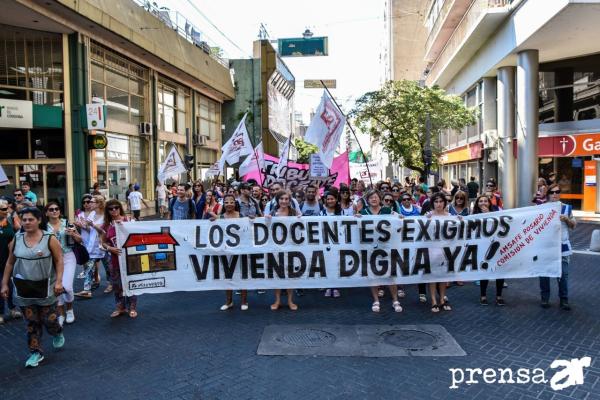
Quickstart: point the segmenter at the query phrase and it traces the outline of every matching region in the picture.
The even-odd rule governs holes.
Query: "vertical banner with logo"
[[[89,130],[96,130],[96,129],[100,130],[105,129],[105,121],[104,104],[86,104],[86,108],[87,128]]]
[[[374,183],[382,180],[383,178],[381,171],[380,160],[375,161],[368,161],[368,170],[366,163],[349,163],[350,167],[350,179],[356,178],[361,180],[366,184],[370,183],[370,179],[371,178]],[[369,171],[371,176],[370,178],[369,177]]]

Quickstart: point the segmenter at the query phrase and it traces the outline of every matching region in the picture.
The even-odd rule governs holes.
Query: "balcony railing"
[[[494,9],[504,8],[514,0],[474,0],[443,49],[439,56],[435,61],[430,73],[430,76],[435,78],[439,74],[446,64],[454,55],[466,38],[472,31],[483,15]]]
[[[211,40],[186,18],[178,12],[169,9],[165,7],[158,7],[155,3],[148,0],[131,0],[135,3],[156,17],[167,28],[173,30],[188,41],[196,46],[222,65],[229,68],[229,64],[227,59],[223,57],[221,47],[217,45]]]

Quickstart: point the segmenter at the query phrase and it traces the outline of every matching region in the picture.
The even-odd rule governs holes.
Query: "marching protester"
[[[384,206],[389,208],[395,213],[399,213],[399,206],[391,193],[385,193],[383,196],[383,204]]]
[[[133,187],[133,191],[127,196],[127,200],[129,207],[133,214],[133,218],[136,220],[140,220],[140,216],[142,207],[142,202],[147,209],[149,204],[144,200],[142,195],[140,191],[140,185],[136,183]]]
[[[63,293],[63,262],[61,244],[54,235],[46,231],[43,225],[42,213],[38,208],[29,207],[22,210],[20,214],[22,225],[22,231],[18,232],[9,246],[9,255],[4,271],[0,293],[4,299],[8,298],[10,290],[9,285],[14,284],[15,292],[15,302],[21,309],[27,324],[27,336],[30,355],[24,366],[31,368],[37,367],[44,358],[42,342],[43,326],[53,338],[53,348],[58,349],[64,346],[65,340],[56,310],[57,297]]]
[[[61,218],[60,206],[57,202],[51,201],[46,204],[45,211],[48,222],[47,226],[48,232],[53,234],[59,242],[62,253],[63,270],[62,279],[62,284],[64,291],[58,298],[58,302],[57,311],[60,325],[64,322],[69,324],[74,322],[75,318],[73,307],[74,295],[73,286],[77,262],[72,248],[74,242],[81,243],[82,239],[74,224],[70,224],[67,219]]]
[[[440,308],[446,311],[451,311],[452,309],[449,303],[445,298],[447,282],[428,283],[428,287],[432,305],[431,311],[435,313],[439,312]],[[446,210],[447,204],[446,194],[439,192],[433,194],[430,200],[432,204],[432,210],[427,216],[433,218],[450,215]],[[439,292],[439,302],[437,298],[438,290]]]
[[[223,209],[219,217],[221,219],[235,219],[241,217],[239,206],[236,200],[234,195],[227,193],[223,198]],[[234,306],[233,297],[233,290],[226,290],[226,303],[221,306],[220,310],[224,311],[228,310]],[[241,304],[240,309],[244,311],[248,310],[247,294],[247,290],[241,290]],[[212,217],[211,220],[215,220]]]
[[[160,218],[163,219],[167,212],[167,205],[168,189],[163,182],[159,180],[157,183],[155,190],[157,202]]]
[[[192,200],[194,204],[195,216],[196,219],[201,219],[206,199],[203,184],[199,180],[193,183],[191,200]]]
[[[222,206],[217,202],[216,196],[216,192],[212,190],[208,190],[205,194],[205,204],[201,219],[217,218],[221,211]]]
[[[169,212],[171,220],[177,220],[196,219],[196,206],[191,198],[187,197],[186,193],[190,185],[184,184],[179,184],[177,187],[177,194],[174,198],[170,200],[169,205]]]
[[[239,212],[241,217],[246,217],[251,218],[261,217],[262,213],[259,202],[254,199],[251,195],[251,191],[250,186],[246,183],[242,183],[239,187],[240,194],[237,200],[239,207]]]
[[[285,192],[288,193],[283,187],[282,183],[276,182],[271,185],[269,191],[269,195],[271,199],[265,207],[264,211],[264,215],[272,215],[276,210],[278,206],[276,199],[277,195],[281,192]],[[290,207],[292,207],[297,214],[302,214],[300,207],[299,202],[290,195]]]
[[[562,269],[560,278],[557,278],[560,303],[561,310],[569,311],[571,308],[568,299],[568,278],[570,259],[572,250],[568,232],[576,227],[576,221],[572,213],[572,206],[564,203],[560,202],[560,196],[561,190],[559,184],[553,183],[548,188],[548,202],[559,202],[561,207],[560,215],[560,219],[562,227],[561,232],[561,262]],[[549,300],[550,296],[550,277],[540,277],[541,305],[544,308],[550,308]]]
[[[456,215],[465,216],[469,215],[469,206],[467,200],[467,194],[463,191],[458,190],[454,195],[454,201],[450,204],[448,208],[448,212],[452,215]]]
[[[138,314],[137,311],[137,296],[124,296],[119,263],[119,256],[121,253],[121,249],[117,247],[116,236],[116,225],[129,220],[121,204],[118,200],[112,199],[106,202],[104,220],[102,240],[102,245],[103,249],[111,254],[111,267],[110,274],[116,306],[115,310],[109,315],[113,318],[128,313],[131,318],[136,318]]]
[[[305,191],[305,197],[304,201],[300,205],[300,210],[303,216],[316,216],[320,215],[324,208],[322,204],[318,201],[317,196],[317,187],[314,185],[308,185]]]
[[[533,199],[533,203],[537,205],[543,204],[548,201],[547,184],[545,179],[540,177],[538,180],[536,193]]]
[[[9,214],[10,208],[7,200],[1,199],[0,202],[0,274],[3,276],[5,268],[9,255],[9,246],[15,235],[18,230],[12,221]],[[8,307],[8,316],[13,319],[21,318],[22,316],[15,305],[13,299],[13,287],[10,283],[8,290],[8,294],[5,301],[5,298],[0,295],[0,324],[4,323],[5,302]]]
[[[470,204],[474,202],[477,197],[479,193],[479,185],[476,181],[476,178],[472,175],[468,184],[467,182],[467,189],[469,198],[469,202]]]
[[[491,204],[491,208],[495,210],[503,210],[503,204],[502,197],[500,193],[497,189],[497,185],[495,179],[489,179],[486,183],[486,189],[485,194],[490,198]]]
[[[432,196],[440,191],[439,187],[435,186],[432,186],[427,189],[426,194],[427,198],[425,199],[424,200],[421,206],[421,215],[425,215],[433,209],[433,205],[430,198],[434,197]]]
[[[282,217],[299,216],[298,212],[291,206],[291,197],[289,193],[281,189],[277,194],[274,199],[276,206],[273,216]],[[289,310],[295,311],[299,308],[293,301],[293,289],[286,289],[288,301]],[[275,302],[269,307],[274,311],[279,309],[281,302],[281,289],[275,289]],[[269,220],[272,214],[266,214],[267,220]]]
[[[94,195],[91,203],[96,213],[94,222],[89,226],[97,232],[95,242],[93,245],[98,249],[90,254],[90,256],[98,257],[102,254],[105,254],[96,265],[100,263],[103,265],[107,281],[107,286],[104,291],[105,295],[112,291],[112,285],[110,277],[110,253],[102,250],[101,237],[103,232],[102,227],[104,223],[105,209],[105,204],[106,202],[104,196],[100,195]],[[96,266],[95,270],[96,282],[92,287],[99,284],[100,280],[98,269]]]
[[[367,206],[363,208],[357,216],[370,215],[388,215],[392,213],[392,210],[388,207],[382,206],[382,197],[380,192],[374,190],[367,193],[366,198]],[[402,312],[402,307],[398,299],[398,290],[397,285],[393,284],[388,286],[393,301],[392,305],[395,312]],[[377,286],[373,286],[370,288],[373,300],[372,309],[373,312],[380,312],[379,290]]]
[[[478,214],[492,212],[490,199],[485,195],[481,195],[476,198],[472,214]],[[496,289],[496,304],[499,306],[504,306],[505,303],[502,297],[502,293],[504,284],[504,279],[498,279],[495,281]],[[488,305],[487,296],[487,288],[490,280],[481,280],[479,284],[480,286],[480,305]]]
[[[339,203],[338,193],[335,188],[330,188],[329,191],[324,194],[325,203],[324,207],[321,211],[320,216],[342,216],[342,211],[341,207]],[[324,297],[332,297],[336,298],[340,297],[340,290],[337,288],[329,288],[325,290]]]
[[[410,194],[404,193],[401,197],[401,203],[399,209],[399,214],[406,217],[411,216],[420,216],[421,212],[420,208],[412,203],[412,199]]]
[[[344,216],[353,216],[357,213],[356,206],[352,200],[352,196],[349,187],[345,185],[341,185],[340,190],[340,202],[339,202],[343,217]]]
[[[253,199],[260,203],[263,193],[262,189],[258,184],[254,184],[251,189],[251,195]]]

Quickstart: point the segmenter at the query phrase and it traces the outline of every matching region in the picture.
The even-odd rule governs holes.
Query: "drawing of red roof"
[[[170,233],[169,227],[162,227],[161,232],[151,233],[140,233],[130,234],[122,247],[132,247],[140,245],[148,245],[165,244],[178,245],[178,244],[174,237]]]

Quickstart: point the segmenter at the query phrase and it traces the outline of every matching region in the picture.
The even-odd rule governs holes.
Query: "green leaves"
[[[318,147],[312,144],[305,142],[302,138],[298,137],[293,140],[294,147],[298,150],[298,158],[297,163],[309,163],[310,159],[310,155],[318,152]]]
[[[426,117],[429,113],[433,165],[435,166],[441,151],[438,142],[440,132],[447,129],[460,130],[467,126],[475,124],[478,110],[467,108],[460,97],[446,94],[444,90],[436,86],[432,87],[422,87],[415,81],[388,81],[380,90],[366,93],[357,100],[355,107],[349,115],[359,128],[381,143],[391,159],[395,161],[403,160],[404,165],[409,168],[424,173],[423,150],[425,146]]]

